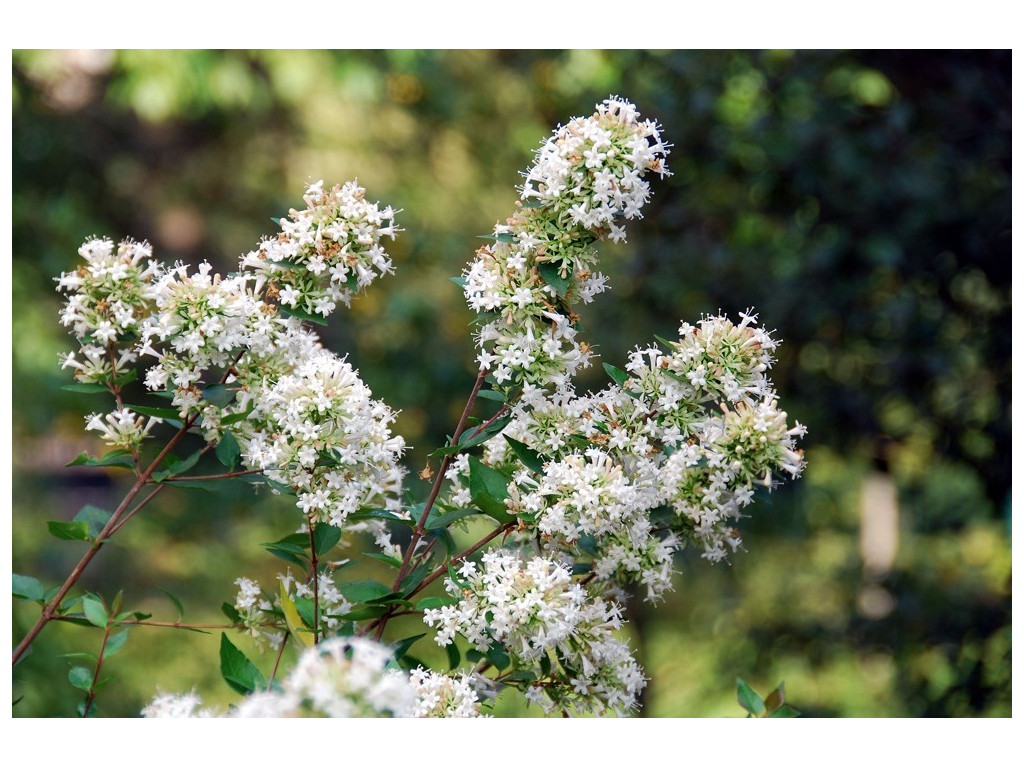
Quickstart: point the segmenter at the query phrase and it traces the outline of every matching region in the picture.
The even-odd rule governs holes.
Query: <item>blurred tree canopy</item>
[[[17,572],[63,578],[69,556],[55,555],[43,521],[55,518],[53,487],[101,496],[114,493],[105,474],[87,477],[61,467],[84,445],[81,416],[96,404],[59,389],[67,380],[56,359],[70,345],[58,323],[53,277],[73,266],[77,248],[89,234],[148,239],[163,260],[208,261],[224,273],[299,199],[307,181],[358,178],[370,197],[403,209],[394,255],[398,271],[360,300],[324,336],[331,348],[348,353],[375,394],[403,411],[397,426],[412,446],[410,468],[420,468],[454,423],[473,378],[470,314],[452,282],[493,224],[511,213],[519,175],[542,136],[615,92],[664,125],[673,176],[656,184],[646,221],[632,223],[629,245],[603,248],[612,290],[583,320],[603,359],[621,365],[628,349],[709,312],[755,308],[784,341],[774,377],[788,412],[809,427],[807,475],[744,523],[747,549],[725,568],[684,557],[679,590],[666,605],[636,609],[651,686],[647,710],[654,715],[734,714],[731,685],[737,673],[767,691],[781,675],[797,708],[818,715],[1010,715],[1010,417],[1011,123],[1009,51],[405,51],[15,51],[13,55],[13,333],[15,466],[14,567]],[[229,599],[238,568],[203,565],[254,540],[252,498],[235,498],[218,521],[207,501],[182,495],[138,529],[167,543],[177,563],[134,576],[137,600],[159,599],[159,586],[172,583],[197,609]],[[869,575],[862,552],[866,479],[881,475],[896,489],[900,548],[890,568]],[[154,691],[141,652],[135,668],[126,650],[123,714],[134,714]],[[70,714],[73,696],[27,692],[14,714]],[[53,639],[23,666],[36,675],[58,650],[81,640],[49,628]],[[128,552],[109,556],[113,574],[135,573]],[[602,383],[597,369],[580,381],[582,389]],[[91,589],[118,584],[95,573]],[[32,617],[15,612],[16,636]]]

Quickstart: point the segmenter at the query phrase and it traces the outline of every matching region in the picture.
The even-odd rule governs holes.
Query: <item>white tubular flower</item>
[[[452,643],[457,632],[483,653],[497,643],[510,658],[514,668],[528,673],[556,706],[582,712],[628,714],[646,681],[626,645],[613,634],[623,625],[618,606],[588,594],[563,564],[538,557],[525,563],[513,553],[496,551],[483,555],[481,570],[472,563],[465,563],[459,572],[460,578],[445,581],[449,593],[460,598],[458,604],[425,611],[423,619],[428,626],[438,628],[436,640],[441,646]]]
[[[276,293],[282,306],[301,317],[315,315],[327,318],[340,302],[348,307],[353,297],[380,276],[394,272],[391,259],[381,244],[383,237],[393,239],[400,230],[395,223],[396,210],[366,201],[365,190],[354,181],[325,190],[320,180],[308,188],[303,198],[308,208],[302,211],[290,210],[288,219],[281,219],[282,231],[276,236],[264,239],[257,249],[243,258],[240,266],[265,276],[273,284],[268,296]]]
[[[575,119],[560,129],[538,151],[535,165],[527,172],[518,211],[505,224],[494,227],[495,244],[482,248],[463,274],[465,296],[471,308],[481,314],[478,360],[482,369],[491,371],[498,386],[529,385],[564,388],[577,370],[590,364],[590,346],[575,339],[577,317],[570,307],[578,302],[588,303],[607,288],[605,276],[594,271],[598,257],[591,244],[607,236],[617,241],[624,239],[624,230],[616,221],[637,217],[649,196],[649,184],[642,178],[648,172],[667,174],[664,161],[669,151],[660,139],[660,128],[651,120],[641,121],[633,105],[614,97],[598,105],[594,116]]]
[[[154,425],[161,422],[161,418],[140,416],[128,408],[119,408],[106,415],[92,414],[86,417],[86,429],[100,433],[104,442],[113,447],[128,450],[136,449],[147,436]]]

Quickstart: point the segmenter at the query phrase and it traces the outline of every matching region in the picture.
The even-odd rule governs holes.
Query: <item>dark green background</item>
[[[307,181],[360,179],[371,198],[404,209],[393,253],[398,270],[336,319],[324,339],[352,360],[376,395],[403,411],[397,426],[410,444],[411,477],[452,427],[473,378],[468,308],[452,282],[485,233],[512,210],[518,174],[549,130],[615,92],[664,124],[674,176],[654,183],[654,200],[624,246],[602,249],[613,290],[584,312],[586,334],[606,361],[620,365],[632,345],[674,334],[680,320],[754,307],[784,341],[773,377],[789,416],[808,425],[806,474],[743,522],[746,549],[728,565],[710,566],[689,552],[680,560],[676,591],[658,607],[640,606],[634,622],[650,684],[645,712],[657,716],[736,715],[732,682],[738,674],[765,691],[784,678],[793,704],[811,716],[1010,715],[1010,52],[667,52],[663,51],[15,52],[13,56],[13,162],[14,570],[58,584],[77,558],[76,545],[47,537],[45,520],[70,518],[84,502],[113,507],[123,478],[62,465],[93,442],[82,434],[83,414],[106,405],[64,392],[56,357],[72,345],[55,318],[59,305],[52,277],[74,266],[77,248],[88,235],[147,238],[164,261],[208,259],[225,272],[299,199]],[[166,495],[123,531],[82,583],[172,621],[177,613],[161,588],[183,599],[188,621],[216,621],[240,574],[271,580],[278,567],[257,545],[290,532],[299,519],[285,501],[239,492],[222,497],[182,491]],[[216,671],[218,637],[139,628],[108,668],[115,677],[98,701],[102,715],[134,715],[156,690],[198,689],[210,702],[233,700]],[[51,625],[14,675],[15,715],[71,715],[76,702],[60,652],[97,649],[96,631]],[[899,504],[900,536],[896,560],[887,576],[865,574],[858,545],[861,494],[869,478],[894,484]],[[15,642],[33,619],[32,606],[14,610]],[[871,610],[871,596],[892,600],[892,611]],[[598,369],[587,374],[580,387],[601,386]]]

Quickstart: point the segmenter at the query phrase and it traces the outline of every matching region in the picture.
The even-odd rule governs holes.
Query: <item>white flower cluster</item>
[[[411,712],[412,717],[427,718],[481,718],[481,705],[478,694],[469,677],[464,675],[457,678],[420,668],[410,671],[410,681],[416,693],[417,701]]]
[[[530,699],[549,709],[555,706],[600,714],[610,710],[621,715],[633,708],[646,680],[625,644],[613,634],[623,625],[618,605],[590,594],[578,583],[573,582],[570,571],[560,563],[538,557],[524,563],[517,555],[506,551],[490,551],[482,557],[482,570],[473,562],[464,562],[456,578],[446,579],[447,592],[460,598],[458,604],[425,610],[423,620],[428,626],[437,628],[436,642],[443,646],[452,643],[457,632],[481,652],[486,652],[497,642],[511,659],[514,669],[532,674]]]
[[[60,315],[61,323],[70,328],[83,347],[84,360],[78,362],[72,353],[64,365],[76,368],[76,379],[81,382],[105,382],[125,372],[124,365],[136,359],[111,360],[108,349],[129,347],[137,340],[140,324],[152,311],[149,289],[155,277],[159,277],[162,271],[160,265],[151,259],[152,250],[148,243],[124,240],[115,248],[109,239],[90,238],[82,245],[78,253],[86,262],[75,271],[62,273],[58,280],[57,289],[69,295]]]
[[[244,448],[243,459],[248,466],[265,470],[267,476],[296,490],[299,506],[311,520],[327,521],[340,528],[349,514],[364,505],[393,503],[401,488],[403,472],[398,463],[405,446],[402,437],[392,435],[389,427],[396,415],[384,402],[371,400],[371,393],[349,363],[322,349],[263,391],[237,436]]]
[[[678,342],[667,342],[668,352],[656,347],[634,350],[620,384],[581,397],[568,389],[550,394],[534,387],[525,388],[503,433],[485,444],[484,462],[503,470],[512,480],[508,487],[510,508],[523,526],[518,536],[524,543],[538,536],[549,552],[569,552],[579,567],[589,567],[597,580],[643,585],[648,599],[657,600],[672,584],[672,556],[687,538],[701,545],[705,559],[721,561],[742,543],[734,525],[760,485],[770,489],[774,475],[798,476],[805,462],[794,441],[806,431],[800,424],[789,428],[786,413],[779,411],[767,374],[777,342],[755,324],[755,315],[745,313],[739,325],[722,316],[704,317],[697,327],[683,323]],[[450,471],[453,482],[445,504],[453,509],[465,504],[468,462],[454,461]],[[537,452],[542,468],[528,469],[510,448],[506,436]]]
[[[518,212],[494,231],[495,244],[482,248],[463,274],[465,295],[471,308],[480,314],[479,367],[491,371],[497,385],[523,384],[565,386],[576,370],[589,364],[590,346],[578,341],[572,305],[582,300],[586,304],[606,289],[606,278],[595,270],[598,255],[591,245],[599,238],[625,239],[625,230],[616,220],[637,218],[650,193],[645,173],[668,174],[664,163],[668,150],[661,140],[659,126],[651,120],[641,120],[633,104],[615,97],[605,100],[591,117],[577,118],[561,128],[540,148],[534,166],[527,172]]]
[[[382,236],[395,236],[394,210],[365,202],[363,189],[351,182],[326,193],[318,182],[304,196],[309,209],[291,216],[282,235],[261,245],[264,261],[251,253],[241,261],[242,272],[224,278],[205,262],[194,271],[179,263],[169,270],[152,261],[149,245],[125,241],[115,249],[110,240],[90,239],[79,250],[87,264],[60,277],[57,289],[70,294],[61,317],[82,343],[82,360],[68,354],[64,364],[75,368],[78,382],[114,385],[135,376],[129,366],[145,355],[156,359],[143,376],[148,389],[170,398],[182,419],[197,417],[205,439],[216,444],[228,431],[240,443],[247,468],[266,470],[267,476],[298,496],[297,505],[311,519],[342,525],[347,514],[364,503],[395,508],[404,470],[398,466],[405,442],[389,430],[396,414],[382,402],[375,401],[350,364],[325,349],[298,317],[284,317],[278,304],[301,308],[305,304],[286,301],[287,290],[305,290],[311,311],[327,315],[322,299],[347,301],[380,274],[393,271],[390,259],[379,244]],[[99,432],[109,445],[134,451],[159,418],[146,420],[119,402],[112,414],[90,414],[87,428]],[[292,266],[284,269],[279,259],[291,260]]]
[[[321,180],[307,188],[304,200],[308,208],[302,211],[291,210],[288,219],[281,219],[281,233],[261,242],[258,248],[242,259],[242,267],[252,269],[268,278],[273,286],[268,295],[277,299],[284,308],[301,316],[319,315],[325,318],[336,309],[338,301],[349,306],[354,295],[368,286],[380,275],[394,272],[391,260],[380,242],[386,235],[393,240],[398,230],[394,221],[396,213],[390,206],[383,209],[365,199],[365,190],[353,181],[326,191]]]
[[[277,650],[284,639],[284,632],[274,627],[279,626],[282,613],[280,606],[281,598],[275,593],[268,595],[263,592],[258,582],[241,576],[235,583],[240,588],[233,605],[239,616],[239,623],[261,647],[265,644]],[[353,604],[346,599],[335,583],[330,573],[320,571],[318,575],[316,599],[320,617],[319,630],[321,636],[326,636],[338,628],[340,621],[337,617],[352,610]],[[312,616],[313,592],[312,584],[296,579],[289,570],[286,574],[278,574],[276,578],[293,605],[305,605],[309,607],[308,616]]]
[[[410,675],[402,671],[387,668],[393,654],[385,647],[366,639],[355,637],[336,637],[322,642],[304,651],[297,664],[278,690],[253,692],[225,716],[233,718],[330,717],[335,718],[370,717],[480,717],[476,694],[465,678],[457,680],[441,674],[416,670]],[[201,700],[194,692],[182,695],[160,694],[141,712],[146,717],[225,717],[212,710],[201,709]]]

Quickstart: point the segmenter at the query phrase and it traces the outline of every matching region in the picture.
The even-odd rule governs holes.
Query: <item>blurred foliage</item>
[[[458,274],[492,224],[511,212],[518,175],[543,135],[613,92],[625,96],[665,126],[674,177],[656,184],[647,219],[630,227],[630,244],[604,250],[613,292],[583,319],[606,361],[621,364],[631,345],[674,334],[680,319],[753,306],[784,341],[774,378],[790,415],[809,425],[807,475],[744,521],[747,552],[716,568],[688,555],[681,560],[678,590],[665,605],[633,605],[633,634],[650,677],[646,713],[656,716],[736,715],[736,676],[765,691],[783,679],[791,702],[807,716],[1010,715],[1010,52],[358,51],[14,51],[13,60],[14,569],[56,584],[77,559],[73,544],[47,538],[44,520],[70,518],[85,502],[112,508],[121,479],[62,464],[92,443],[81,434],[82,414],[100,404],[58,389],[67,379],[55,361],[70,346],[57,321],[53,276],[73,266],[77,248],[88,234],[149,239],[163,260],[209,261],[225,272],[299,199],[307,181],[359,179],[371,197],[403,209],[394,254],[399,273],[378,285],[324,335],[331,348],[346,351],[374,392],[398,409],[415,470],[452,427],[473,379],[468,309],[448,277]],[[298,522],[283,500],[238,493],[224,498],[183,491],[161,498],[106,550],[82,583],[107,595],[124,585],[128,604],[173,620],[176,611],[160,588],[180,596],[192,621],[216,621],[240,574],[272,579],[276,566],[257,545],[285,534]],[[156,690],[198,689],[211,702],[233,698],[217,674],[217,636],[138,628],[109,670],[117,676],[97,700],[101,714],[134,715]],[[100,637],[78,626],[49,626],[14,676],[17,715],[72,715],[75,700],[60,653],[85,650]],[[898,555],[887,574],[865,572],[858,544],[865,479],[880,473],[896,484],[900,514]],[[15,607],[15,642],[34,619],[32,606]],[[580,386],[601,384],[593,370]]]

